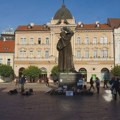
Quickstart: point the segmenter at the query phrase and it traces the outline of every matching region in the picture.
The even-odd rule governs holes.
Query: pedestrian
[[[120,98],[120,78],[115,78],[115,80],[112,86],[112,93],[114,97],[115,100],[117,100],[117,95],[118,93]]]
[[[110,81],[109,81],[111,93],[112,93],[113,87],[113,85],[115,81],[115,77],[112,77]]]
[[[48,76],[45,80],[46,86],[49,86],[49,81]]]
[[[90,80],[90,87],[89,92],[93,87],[93,91],[95,89],[94,84],[93,77],[91,77]]]
[[[94,82],[96,82],[97,94],[99,94],[100,88],[100,81],[98,77],[96,77],[96,81]]]
[[[21,76],[19,83],[20,81],[21,87],[21,93],[24,93],[24,85],[26,81],[26,79],[24,75],[22,75],[22,78]]]
[[[19,77],[16,76],[15,79],[15,88],[19,90],[20,89],[19,82]]]
[[[108,88],[108,80],[105,76],[104,78],[104,84],[103,88]]]

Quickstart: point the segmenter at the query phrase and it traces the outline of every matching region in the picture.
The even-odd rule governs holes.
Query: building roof
[[[61,8],[57,11],[53,19],[60,19],[58,20],[65,19],[73,19],[71,12],[66,8],[64,4],[63,4]]]
[[[113,29],[116,28],[120,27],[120,18],[108,18],[108,23]]]
[[[14,53],[15,41],[13,40],[5,40],[7,41],[0,40],[0,53]]]
[[[30,24],[28,25],[18,26],[16,30],[17,31],[49,31],[51,29],[46,25],[36,25]]]
[[[82,27],[81,25],[77,25],[76,30],[112,30],[112,29],[109,25],[105,24],[99,24],[99,26],[98,28],[96,24],[82,24]]]

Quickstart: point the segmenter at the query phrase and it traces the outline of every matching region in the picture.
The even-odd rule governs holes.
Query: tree
[[[0,64],[0,76],[4,77],[3,78],[3,81],[5,77],[13,77],[14,73],[14,71],[11,66],[2,64],[1,66]]]
[[[118,66],[115,66],[113,69],[112,67],[111,73],[115,76],[120,76],[120,66],[116,65]]]
[[[38,67],[34,66],[30,66],[23,71],[23,75],[24,75],[30,78],[30,82],[33,81],[34,82],[36,77],[37,78],[40,76],[41,72],[41,71]]]
[[[57,81],[58,79],[59,73],[58,66],[54,66],[51,71],[51,75],[53,76],[51,76],[54,81]]]

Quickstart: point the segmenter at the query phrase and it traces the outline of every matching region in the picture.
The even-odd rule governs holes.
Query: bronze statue
[[[73,72],[75,71],[73,61],[72,49],[71,42],[71,38],[74,34],[72,30],[67,27],[64,27],[61,29],[60,38],[57,44],[57,49],[59,53],[58,60],[58,68],[60,72]]]

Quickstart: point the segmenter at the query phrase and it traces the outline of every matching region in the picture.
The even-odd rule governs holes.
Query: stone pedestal
[[[60,73],[59,78],[59,86],[66,86],[64,85],[71,86],[76,85],[77,82],[81,76],[81,74],[79,73],[71,73],[67,72],[69,73]]]

